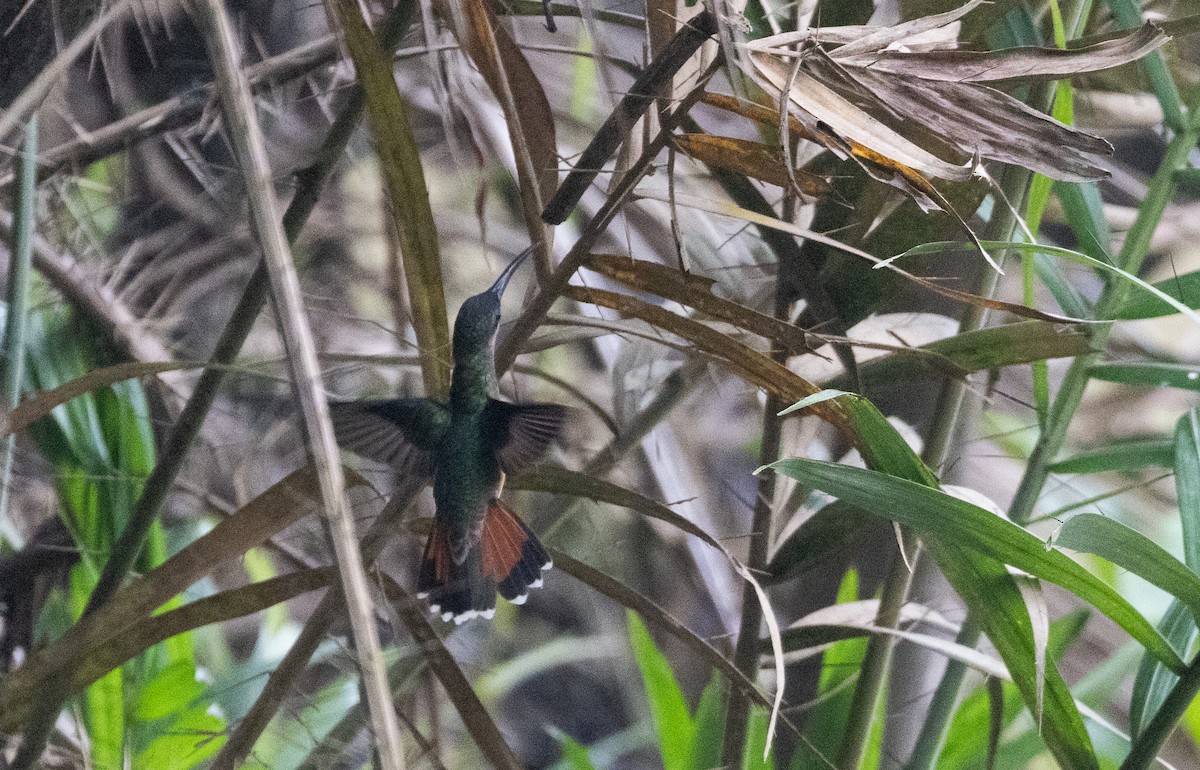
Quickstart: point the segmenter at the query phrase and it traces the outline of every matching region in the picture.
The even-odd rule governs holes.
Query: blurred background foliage
[[[514,280],[501,331],[500,391],[511,401],[555,401],[579,408],[563,443],[538,471],[511,480],[506,496],[555,554],[556,569],[522,607],[501,602],[493,623],[440,624],[408,594],[433,501],[384,469],[348,455],[352,507],[364,532],[380,516],[405,514],[365,548],[389,673],[411,766],[915,768],[1196,766],[1200,761],[1200,665],[1193,664],[1200,579],[1200,377],[1200,251],[1197,246],[1200,21],[1186,0],[877,0],[719,5],[716,36],[701,35],[629,117],[610,126],[620,150],[551,228],[539,215],[648,62],[664,62],[704,3],[550,4],[558,31],[547,30],[541,3],[229,1],[268,146],[330,397],[421,395],[439,352],[423,348],[429,307],[455,309],[532,240],[539,264]],[[11,310],[3,363],[25,402],[5,418],[15,441],[0,518],[0,767],[362,767],[374,762],[347,628],[320,602],[330,565],[272,306],[245,304],[259,258],[242,179],[218,107],[205,40],[184,3],[0,1],[1,234]],[[867,23],[879,29],[971,6],[902,48],[911,55],[957,38],[961,51],[1095,46],[1152,20],[1173,39],[1067,81],[1010,77],[994,87],[1114,145],[1104,179],[1055,179],[965,152],[865,89],[838,48],[871,30],[821,39],[820,30]],[[780,125],[778,99],[730,40],[808,28],[803,73],[822,72],[864,116],[951,163],[986,162],[987,178],[943,180],[828,122],[792,90],[794,124]],[[178,460],[126,587],[85,622],[79,619],[156,466]],[[246,327],[190,450],[169,444],[205,364],[237,324]],[[398,95],[372,81],[348,20],[358,11],[391,59]],[[1053,173],[1068,153],[1037,135],[1016,138]],[[32,130],[21,133],[40,77],[49,85]],[[422,203],[415,179],[425,185],[433,229],[413,237]],[[1003,129],[1002,115],[966,101],[955,106]],[[20,148],[37,148],[36,182],[22,169]],[[82,34],[92,38],[73,61],[58,54]],[[978,237],[1005,271],[994,272],[970,240]],[[903,254],[900,274],[869,263]],[[34,271],[21,277],[22,228]]]

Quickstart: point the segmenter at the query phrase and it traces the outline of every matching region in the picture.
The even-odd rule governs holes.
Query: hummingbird
[[[393,467],[397,472],[432,481],[435,506],[434,524],[425,545],[417,580],[417,597],[427,599],[431,612],[459,624],[477,616],[494,616],[496,592],[516,605],[526,601],[529,589],[542,586],[542,575],[553,563],[537,537],[512,509],[499,499],[507,476],[532,466],[559,436],[569,409],[559,404],[514,404],[498,399],[494,359],[502,296],[514,273],[532,251],[532,246],[514,258],[488,289],[465,300],[455,319],[452,346],[453,366],[448,404],[424,397],[330,403],[334,431],[341,448]]]

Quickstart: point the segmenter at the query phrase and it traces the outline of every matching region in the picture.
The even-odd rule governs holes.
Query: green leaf
[[[1155,296],[1143,293],[1139,293],[1128,298],[1117,315],[1119,320],[1137,320],[1174,315],[1180,312],[1177,308]],[[1154,283],[1154,287],[1186,306],[1193,309],[1200,308],[1200,270]]]
[[[702,693],[693,718],[695,729],[695,745],[693,763],[694,770],[708,770],[721,766],[724,734],[725,707],[720,675],[715,671]]]
[[[147,402],[140,384],[126,379],[165,369],[161,364],[95,369],[108,353],[84,325],[58,309],[47,309],[36,315],[35,332],[28,341],[32,387],[45,391],[5,415],[6,430],[14,430],[40,416],[50,416],[34,425],[31,431],[41,451],[55,467],[58,491],[65,508],[64,515],[86,559],[73,573],[68,600],[77,618],[94,587],[96,566],[104,560],[128,520],[144,480],[155,466],[155,449]],[[74,666],[73,687],[95,680],[82,702],[96,765],[107,765],[112,754],[139,756],[157,741],[177,731],[173,723],[187,714],[187,703],[204,687],[196,682],[192,639],[181,633],[156,645],[131,646],[137,637],[126,624],[124,634]],[[137,565],[144,574],[159,566],[166,556],[162,528],[152,527]],[[112,712],[111,671],[128,660],[115,679],[119,683],[116,710]],[[166,595],[161,603],[168,609],[179,601]],[[120,723],[122,735],[108,734]],[[91,713],[105,707],[112,713]],[[78,674],[92,664],[86,677]],[[91,733],[94,724],[101,733]],[[224,726],[216,719],[218,731]]]
[[[1041,254],[1056,257],[1095,268],[1100,271],[1113,274],[1170,306],[1177,312],[1183,313],[1200,325],[1200,315],[1167,292],[1118,267],[1074,250],[1037,243],[994,241],[983,241],[983,247],[995,250],[1009,249],[1023,253]],[[967,244],[949,242],[922,244],[897,257],[931,253],[967,248]]]
[[[1056,302],[1066,315],[1075,318],[1089,318],[1092,314],[1092,305],[1075,284],[1071,277],[1059,262],[1040,254],[1034,256],[1034,266],[1037,276],[1054,298]]]
[[[1098,514],[1082,513],[1073,517],[1064,524],[1055,539],[1057,546],[1100,556],[1137,575],[1181,600],[1190,607],[1194,615],[1200,616],[1200,578],[1172,555],[1141,533],[1117,521]]]
[[[1143,656],[1134,680],[1130,704],[1130,731],[1134,737],[1138,736],[1162,704],[1180,678],[1147,652]],[[1186,653],[1190,651],[1198,633],[1197,624],[1194,616],[1182,601],[1176,600],[1171,605],[1160,622],[1158,627],[1168,641],[1177,649]]]
[[[1097,768],[1096,759],[1084,724],[1069,690],[1055,665],[1045,665],[1045,656],[1039,649],[1029,609],[1012,575],[1000,559],[971,552],[966,548],[950,547],[938,540],[931,538],[926,541],[944,574],[973,614],[1004,661],[1027,707],[1041,727],[1041,736],[1062,766],[1076,768]]]
[[[871,382],[883,382],[918,376],[962,376],[968,373],[1057,358],[1072,357],[1091,352],[1090,331],[1081,326],[1065,326],[1044,321],[1031,320],[1001,325],[965,332],[921,346],[871,359],[859,365],[860,376]],[[830,387],[843,387],[848,381],[844,374],[828,382]]]
[[[653,719],[659,738],[659,748],[665,770],[692,770],[695,744],[695,729],[682,692],[667,660],[658,650],[644,625],[635,612],[627,611],[629,636],[635,659],[642,676]]]
[[[866,448],[860,448],[867,466],[885,471],[890,475],[926,485],[936,487],[938,482],[932,472],[911,449],[887,419],[871,401],[857,394],[831,389],[826,389],[803,399],[781,412],[780,417],[829,400],[839,399],[848,414],[848,420],[854,427]]]
[[[562,748],[562,758],[558,766],[574,770],[595,770],[587,748],[560,729],[551,725],[546,729],[559,743]]]
[[[1054,473],[1098,473],[1112,471],[1131,471],[1151,467],[1171,468],[1174,463],[1175,443],[1171,438],[1147,438],[1118,441],[1107,445],[1101,445],[1051,464],[1049,469]]]
[[[1175,671],[1185,668],[1181,659],[1147,620],[1115,591],[1066,556],[1023,529],[983,509],[937,490],[873,471],[825,462],[789,458],[767,466],[803,483],[826,492],[875,514],[913,528],[938,544],[965,547],[979,554],[988,554],[1035,576],[1062,586],[1106,614]]]
[[[741,770],[774,770],[773,750],[764,757],[764,750],[767,744],[770,720],[770,710],[760,706],[752,706],[748,718]]]
[[[221,718],[206,711],[204,707],[197,705],[184,712],[175,719],[137,755],[133,763],[133,768],[154,768],[158,770],[189,770],[204,766],[204,761],[214,755],[224,745],[227,726]]]
[[[1133,363],[1104,363],[1095,365],[1089,369],[1090,376],[1095,379],[1137,386],[1162,387],[1171,387],[1196,391],[1200,391],[1200,366],[1157,362],[1135,362]]]
[[[967,767],[977,768],[982,766],[982,759],[986,754],[988,742],[991,700],[987,688],[981,686],[974,689],[963,701],[953,717],[945,744],[935,766],[940,770],[956,770]],[[1002,689],[1004,693],[1002,722],[1006,725],[1011,724],[1021,712],[1021,701],[1019,691],[1013,683],[1004,682]]]
[[[834,643],[824,651],[816,699],[809,713],[804,733],[790,761],[790,767],[804,769],[829,767],[828,757],[836,755],[847,721],[854,694],[851,685],[861,667],[867,645],[866,638],[850,638]],[[856,570],[850,569],[840,583],[836,599],[839,604],[858,600],[858,575]]]
[[[1054,191],[1062,204],[1066,222],[1074,232],[1080,250],[1098,260],[1112,262],[1111,248],[1112,236],[1108,221],[1103,210],[1103,201],[1100,195],[1098,184],[1094,182],[1078,183],[1057,182],[1054,187]]]
[[[91,758],[96,767],[122,767],[125,747],[125,718],[123,690],[124,679],[122,670],[114,670],[90,686],[82,697],[84,722],[91,747]]]
[[[142,686],[134,713],[136,720],[153,721],[184,711],[191,703],[202,695],[206,688],[196,677],[195,669],[188,661],[179,661],[160,670]]]
[[[986,687],[980,686],[968,694],[956,710],[950,726],[944,746],[935,766],[940,770],[955,770],[966,767],[980,768],[987,749],[990,715],[990,698]],[[1090,616],[1088,610],[1079,610],[1051,623],[1047,657],[1052,661],[1058,661],[1069,647],[1079,638]],[[1003,726],[1011,725],[1022,710],[1018,688],[1010,682],[1003,682]],[[1004,767],[1025,767],[1026,761],[1008,762],[1009,757],[1002,743],[1000,755]],[[1036,742],[1035,753],[1041,750],[1040,740]],[[1036,726],[1030,732],[1036,734]]]
[[[1200,574],[1200,409],[1194,409],[1181,417],[1176,426],[1175,441],[1175,478],[1178,502],[1183,532],[1183,547],[1185,562],[1192,572]]]

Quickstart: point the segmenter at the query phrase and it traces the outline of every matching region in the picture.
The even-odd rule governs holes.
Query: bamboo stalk
[[[394,711],[372,607],[372,598],[364,569],[352,512],[346,499],[344,475],[324,393],[312,332],[304,313],[301,291],[289,244],[280,219],[267,151],[249,85],[241,69],[237,40],[223,4],[218,0],[204,0],[193,5],[214,69],[228,135],[246,183],[251,219],[267,270],[278,323],[292,367],[294,393],[300,404],[311,457],[318,475],[328,536],[332,543],[375,738],[375,748],[383,770],[402,770],[405,766],[399,724]]]
[[[8,107],[0,112],[0,143],[4,142],[12,132],[34,113],[74,62],[112,22],[122,18],[130,8],[130,0],[120,0],[114,5],[99,13],[86,29],[68,44],[13,101]]]
[[[1067,432],[1090,379],[1090,368],[1102,359],[1113,324],[1095,326],[1093,333],[1093,348],[1099,352],[1075,358],[1053,402],[1047,418],[1047,428],[1039,437],[1009,510],[1009,517],[1018,524],[1029,522],[1050,472],[1050,465],[1064,444]],[[1197,89],[1187,107],[1185,129],[1173,137],[1156,172],[1116,261],[1118,268],[1136,275],[1150,250],[1151,238],[1173,196],[1178,180],[1177,172],[1187,164],[1189,154],[1200,139],[1200,89]],[[1109,281],[1095,307],[1094,315],[1097,320],[1110,320],[1116,317],[1130,293],[1131,285],[1129,281]]]

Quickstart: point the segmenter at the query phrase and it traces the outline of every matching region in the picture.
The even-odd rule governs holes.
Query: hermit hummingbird
[[[452,347],[453,367],[448,404],[427,398],[407,398],[330,403],[336,437],[342,448],[391,466],[399,473],[432,480],[435,505],[434,525],[426,543],[417,580],[418,597],[428,599],[430,610],[447,621],[463,622],[476,616],[493,617],[496,592],[514,604],[524,603],[529,589],[542,586],[542,573],[553,565],[541,542],[515,512],[499,499],[507,476],[533,465],[560,434],[568,409],[558,404],[516,404],[498,400],[494,362],[495,346],[503,293],[513,275],[532,250],[532,246],[513,259],[489,289],[464,301],[455,320]]]

